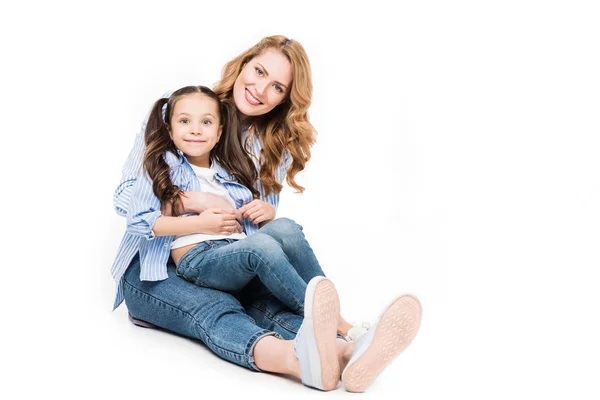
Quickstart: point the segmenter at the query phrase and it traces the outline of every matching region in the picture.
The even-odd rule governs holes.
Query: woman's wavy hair
[[[173,217],[183,213],[183,207],[180,195],[182,190],[171,181],[169,167],[164,156],[168,150],[177,156],[177,149],[170,135],[170,127],[172,115],[176,102],[184,96],[196,93],[201,93],[216,101],[219,106],[219,120],[223,127],[221,137],[210,153],[211,160],[215,160],[236,177],[239,183],[249,188],[256,199],[259,195],[258,191],[252,187],[257,178],[257,173],[253,162],[248,154],[242,149],[237,110],[232,101],[221,101],[217,95],[210,89],[204,86],[186,86],[176,91],[168,98],[162,98],[156,101],[151,111],[145,131],[145,140],[146,148],[143,158],[143,166],[153,183],[154,194],[158,197],[162,205],[170,205]],[[166,106],[163,117],[163,110]]]
[[[260,55],[269,49],[275,49],[285,55],[292,65],[293,76],[291,87],[285,99],[276,107],[267,114],[248,118],[247,123],[252,126],[250,134],[258,132],[262,145],[262,150],[259,161],[260,169],[260,180],[264,186],[267,195],[272,192],[279,193],[282,189],[282,185],[277,181],[275,173],[278,166],[282,161],[284,149],[289,152],[293,160],[287,172],[287,183],[299,192],[303,192],[304,188],[296,183],[295,178],[296,174],[304,169],[311,156],[310,147],[315,143],[315,131],[308,118],[308,109],[311,103],[312,95],[312,82],[310,65],[305,50],[297,41],[291,40],[284,36],[277,35],[264,38],[258,43],[229,62],[224,66],[221,79],[215,86],[214,91],[222,100],[233,101],[233,89],[235,81],[246,64],[255,57]]]

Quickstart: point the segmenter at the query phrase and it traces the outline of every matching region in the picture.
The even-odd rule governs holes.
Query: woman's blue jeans
[[[302,323],[303,315],[290,309],[282,302],[256,277],[240,290],[232,294],[219,290],[198,286],[177,276],[174,264],[170,260],[168,270],[168,279],[156,282],[139,281],[140,269],[139,257],[135,256],[124,276],[124,291],[125,301],[129,312],[134,318],[139,319],[184,336],[199,339],[220,357],[250,369],[258,371],[253,358],[254,347],[258,340],[267,335],[272,335],[285,339],[293,339]],[[260,233],[269,236],[278,242],[301,280],[294,281],[305,289],[308,282],[315,276],[325,276],[302,231],[302,227],[290,219],[282,218],[273,221],[262,227],[258,233],[241,241],[245,241]]]

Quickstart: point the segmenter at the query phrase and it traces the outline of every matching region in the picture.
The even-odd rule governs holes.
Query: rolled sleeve
[[[134,186],[131,200],[129,204],[129,210],[127,214],[127,231],[133,235],[140,236],[150,240],[155,237],[153,230],[154,225],[157,219],[162,216],[160,200],[154,194],[152,187],[152,183],[149,177],[145,173],[141,173],[136,181]]]

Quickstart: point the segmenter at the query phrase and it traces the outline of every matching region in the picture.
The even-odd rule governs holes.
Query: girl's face
[[[252,59],[245,65],[235,81],[233,89],[233,95],[236,106],[241,113],[246,116],[254,116],[263,115],[269,112],[283,101],[291,89],[292,77],[292,67],[286,56],[279,51],[273,49],[269,49]]]
[[[170,134],[175,146],[185,154],[188,162],[197,166],[209,168],[210,164],[210,152],[219,140],[222,132],[222,125],[220,125],[218,102],[213,99],[201,93],[194,93],[182,97],[177,100],[173,109],[170,127]]]

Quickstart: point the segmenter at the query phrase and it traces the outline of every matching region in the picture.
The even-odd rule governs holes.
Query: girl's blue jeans
[[[232,293],[196,285],[177,276],[175,264],[169,261],[168,279],[156,282],[139,281],[140,269],[139,257],[135,257],[124,276],[124,296],[129,313],[136,318],[184,336],[199,339],[220,357],[250,369],[258,371],[253,358],[254,345],[264,336],[271,335],[285,339],[294,339],[303,319],[302,309],[306,285],[314,276],[325,276],[299,225],[290,219],[282,218],[266,224],[256,234],[237,242],[229,243],[220,241],[208,242],[195,247],[185,254],[180,261],[180,271],[190,279],[198,272],[197,282],[210,285],[215,282],[203,282],[198,271],[205,267],[214,268],[234,267],[238,257],[247,257],[265,271],[274,267],[275,259],[284,259],[275,249],[278,245],[289,265],[293,266],[293,271],[273,274],[269,284],[292,308],[287,306],[265,286],[253,272],[242,271],[244,278],[235,277],[234,282],[228,283],[226,279],[219,279],[216,283]],[[214,257],[215,265],[206,260],[200,269],[189,267],[201,252]],[[194,251],[202,246],[214,248],[210,252]],[[227,250],[226,254],[221,261],[218,255]],[[260,248],[269,242],[267,250]],[[232,261],[228,265],[225,260]]]

